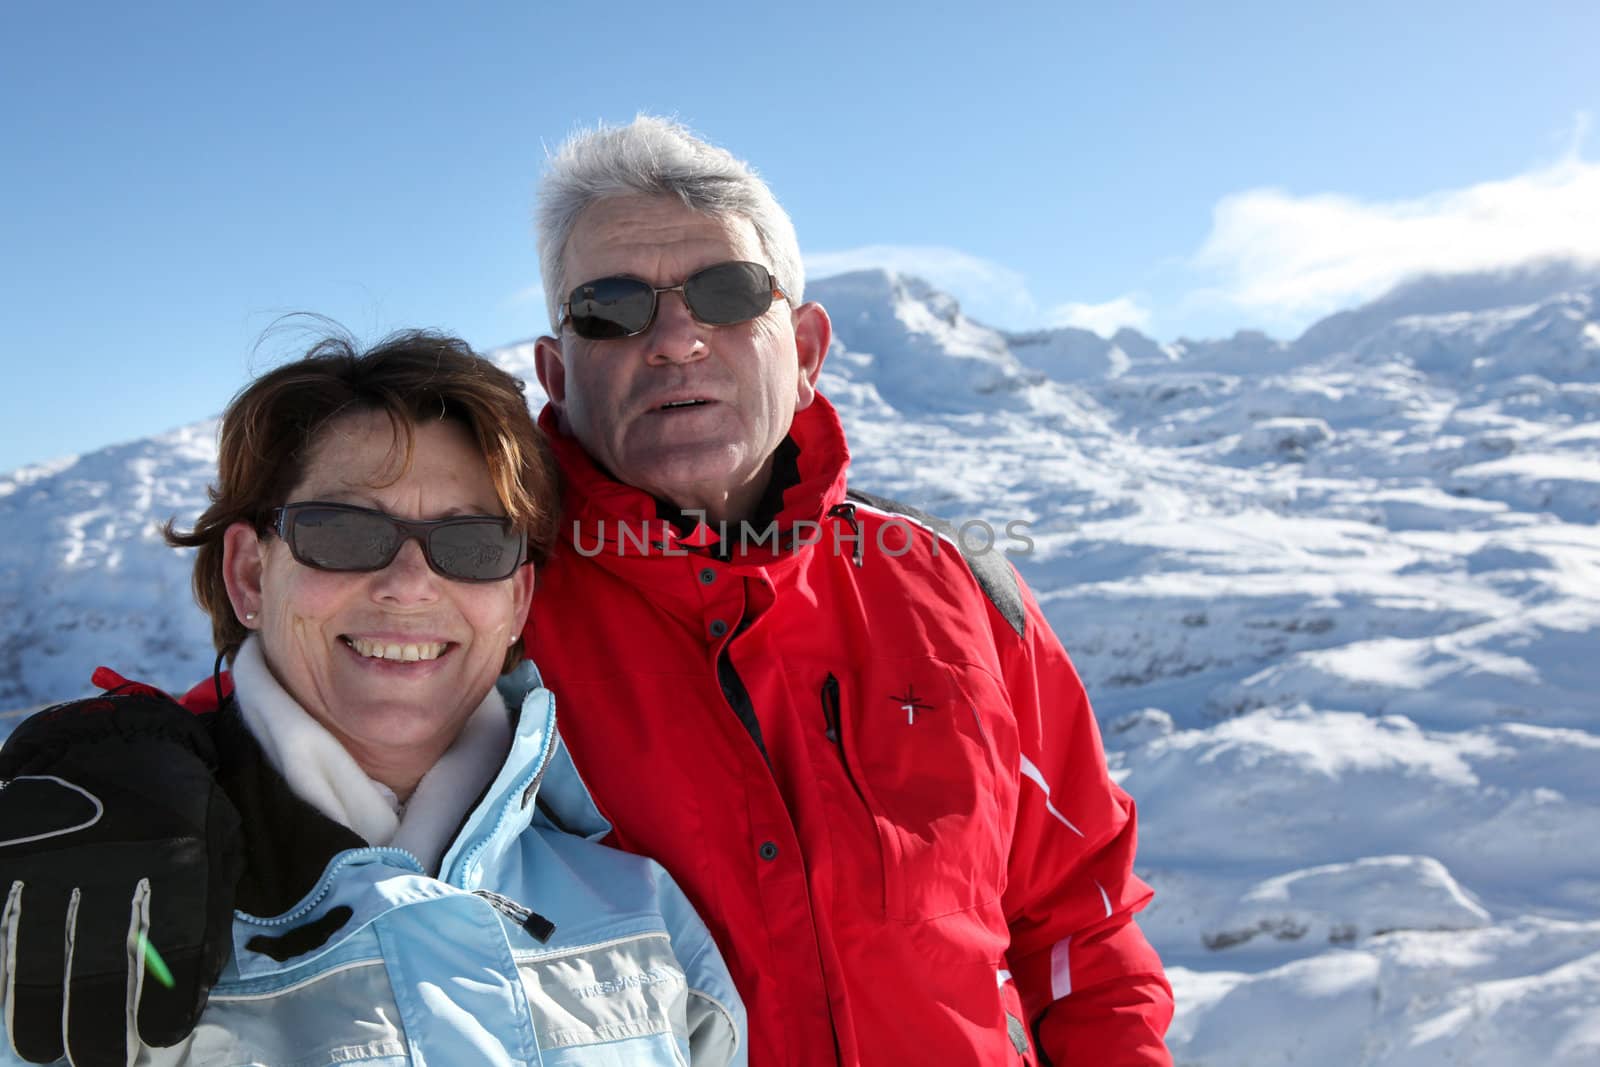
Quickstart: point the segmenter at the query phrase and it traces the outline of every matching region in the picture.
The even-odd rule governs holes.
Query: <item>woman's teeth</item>
[[[399,644],[383,642],[360,638],[346,637],[346,643],[362,657],[399,661],[427,661],[437,659],[448,647],[447,643],[432,642]]]

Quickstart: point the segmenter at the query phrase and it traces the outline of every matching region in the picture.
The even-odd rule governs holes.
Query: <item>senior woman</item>
[[[197,550],[193,583],[221,656],[232,658],[233,695],[202,721],[214,748],[218,783],[239,816],[243,862],[231,955],[192,1036],[169,1048],[137,1047],[138,1064],[661,1064],[743,1062],[743,1011],[719,954],[692,908],[659,865],[595,843],[607,828],[558,742],[553,701],[519,647],[536,571],[553,542],[558,499],[553,468],[516,380],[453,339],[409,332],[361,353],[334,339],[244,388],[223,416],[217,484],[193,531],[167,537]],[[121,1052],[124,1035],[67,1035],[65,1050],[21,1033],[28,1015],[13,961],[5,985],[8,1056],[94,1058],[103,1040]],[[155,978],[127,994],[130,1037],[140,996],[162,996]],[[45,804],[75,800],[54,781],[33,781]],[[27,878],[14,879],[6,913],[29,906]],[[160,947],[163,926],[151,921],[147,941]]]

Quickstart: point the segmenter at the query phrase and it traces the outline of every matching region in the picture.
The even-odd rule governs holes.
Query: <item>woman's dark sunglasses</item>
[[[774,299],[787,296],[765,266],[750,262],[729,262],[710,266],[691,275],[678,285],[657,288],[638,278],[614,275],[577,285],[561,308],[563,323],[570,323],[576,335],[594,341],[636,336],[649,328],[655,316],[660,293],[680,292],[694,319],[709,325],[731,325],[755,319],[769,310]]]
[[[526,535],[504,519],[491,516],[463,516],[423,521],[400,519],[381,511],[344,504],[312,501],[292,503],[271,511],[272,527],[298,562],[314,569],[341,572],[372,572],[389,567],[406,541],[417,540],[431,569],[445,578],[466,582],[491,582],[511,577],[526,556]]]

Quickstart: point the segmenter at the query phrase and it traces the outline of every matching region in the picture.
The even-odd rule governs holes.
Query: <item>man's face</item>
[[[714,327],[695,321],[679,293],[660,294],[654,322],[638,336],[600,341],[582,339],[566,325],[558,338],[541,338],[537,347],[538,376],[568,429],[613,477],[684,507],[704,509],[711,519],[747,518],[769,480],[772,454],[787,434],[795,413],[810,405],[830,336],[826,313],[815,303],[794,309],[778,298],[766,313],[748,322]],[[658,287],[678,285],[695,272],[727,261],[751,261],[771,266],[749,221],[708,217],[669,199],[631,195],[598,201],[583,212],[566,246],[562,297],[583,282],[616,275],[638,278]]]

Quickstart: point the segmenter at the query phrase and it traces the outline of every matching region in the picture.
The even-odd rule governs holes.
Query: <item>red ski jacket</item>
[[[560,732],[613,830],[613,843],[664,863],[710,925],[748,1007],[753,1066],[1052,1063],[1059,1067],[1171,1064],[1163,1042],[1173,1003],[1159,959],[1131,918],[1152,896],[1134,873],[1134,803],[1109,779],[1095,720],[1073,666],[1000,549],[970,561],[922,515],[845,491],[846,441],[834,409],[821,399],[797,417],[777,464],[776,525],[742,531],[699,528],[684,536],[649,495],[610,479],[543,413],[566,482],[562,543],[540,576],[526,642],[560,704]]]

